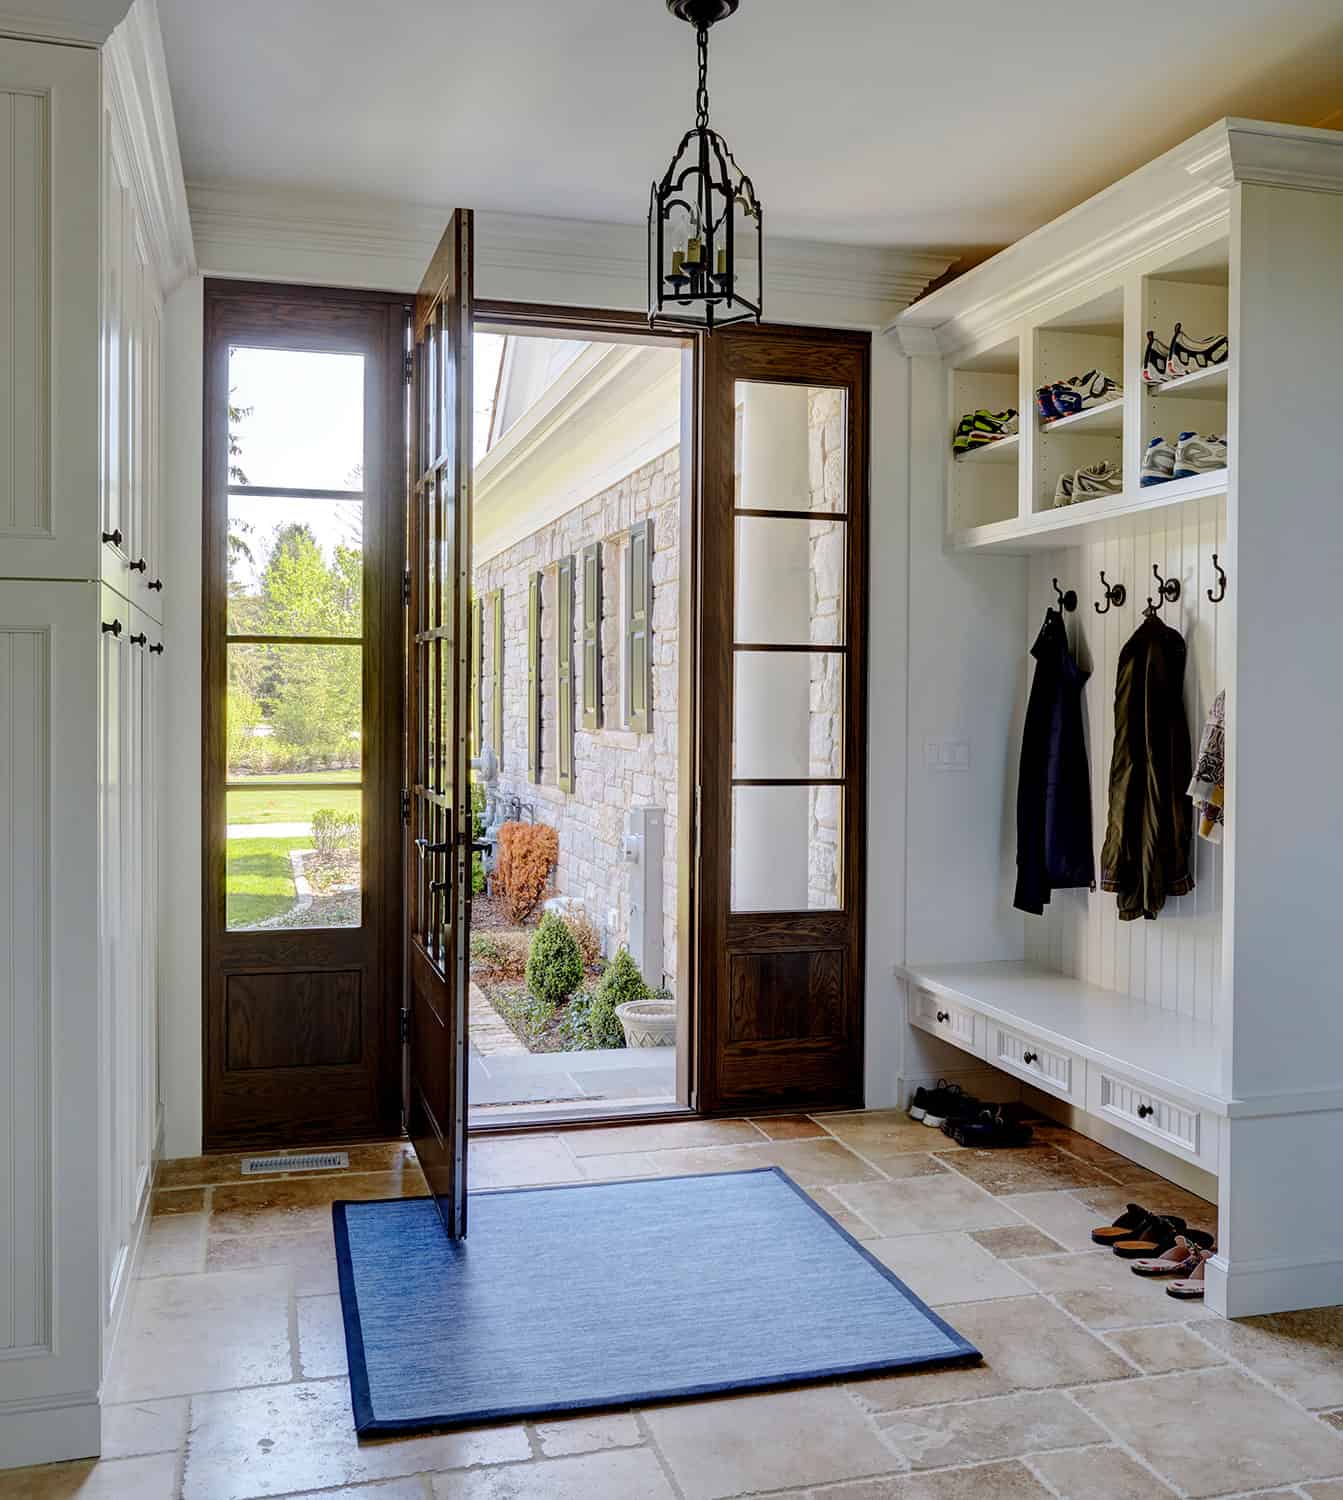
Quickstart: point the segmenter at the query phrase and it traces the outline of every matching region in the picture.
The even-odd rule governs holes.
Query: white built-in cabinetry
[[[145,96],[162,56],[144,48],[146,14],[137,7],[104,47],[0,39],[0,453],[0,704],[0,1034],[13,1041],[0,1055],[0,1090],[10,1102],[0,1149],[0,1468],[98,1452],[101,1389],[147,1211],[160,1125],[157,903],[162,680],[173,659],[163,636],[160,542],[161,314],[181,251],[163,243],[165,194],[163,136],[146,133],[162,102]]]
[[[899,968],[909,1026],[904,1085],[948,1072],[1004,1097],[1016,1090],[1085,1131],[1219,1200],[1219,1251],[1208,1272],[1208,1303],[1230,1315],[1343,1302],[1343,1205],[1332,1188],[1343,1140],[1343,968],[1339,962],[1337,894],[1343,887],[1343,803],[1319,776],[1343,736],[1343,621],[1334,574],[1343,551],[1343,495],[1338,478],[1335,371],[1343,344],[1343,133],[1225,120],[902,313],[892,329],[911,361],[911,891],[906,960]],[[1170,901],[1156,921],[1119,922],[1112,894],[1057,890],[1042,918],[1012,911],[1016,777],[1032,644],[1058,583],[1080,599],[1064,620],[1078,661],[1091,672],[1084,699],[1097,870],[1105,829],[1117,659],[1150,598],[1188,643],[1184,704],[1194,747],[1217,691],[1227,691],[1227,834],[1222,846],[1194,840],[1194,891]],[[1177,319],[1194,336],[1230,333],[1230,363],[1165,385],[1145,386],[1140,374],[1148,329],[1167,341]],[[1229,436],[1228,468],[1145,488],[1138,481],[1146,443],[1185,430]],[[1122,398],[1050,423],[1035,412],[1035,388],[1099,367],[1124,385]],[[950,446],[957,418],[979,407],[1020,411],[1020,434],[958,459]],[[1123,467],[1123,493],[1055,507],[1058,475],[1102,460]],[[971,738],[954,778],[929,750],[948,736]],[[1106,608],[1105,583],[1124,585],[1126,602]],[[1178,581],[1179,599],[1162,601],[1157,578]]]

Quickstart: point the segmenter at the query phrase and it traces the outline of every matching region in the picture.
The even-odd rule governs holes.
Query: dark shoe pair
[[[1094,1228],[1091,1235],[1093,1242],[1110,1247],[1116,1255],[1126,1259],[1153,1258],[1163,1255],[1173,1247],[1181,1235],[1197,1247],[1211,1248],[1214,1242],[1212,1236],[1203,1231],[1189,1228],[1179,1215],[1156,1215],[1131,1202],[1112,1225]]]
[[[910,1116],[931,1128],[942,1128],[949,1119],[963,1118],[978,1112],[982,1107],[981,1102],[964,1093],[960,1085],[940,1079],[933,1090],[918,1088],[909,1107]]]
[[[977,1116],[948,1120],[942,1127],[943,1132],[962,1146],[984,1149],[1028,1146],[1033,1134],[1031,1127],[1013,1117],[1006,1106],[982,1108]]]

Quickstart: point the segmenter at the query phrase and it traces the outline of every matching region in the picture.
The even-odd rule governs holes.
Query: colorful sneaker
[[[1227,444],[1225,438],[1213,435],[1202,437],[1193,432],[1181,432],[1176,445],[1173,469],[1173,477],[1177,479],[1215,471],[1228,467]]]
[[[958,424],[953,441],[953,453],[960,454],[1019,433],[1019,417],[1015,409],[1008,409],[997,414],[981,409],[963,417]]]
[[[1123,390],[1117,382],[1100,370],[1090,370],[1082,375],[1054,385],[1050,388],[1053,404],[1059,416],[1068,416],[1112,401],[1122,396]]]
[[[1064,388],[1061,383],[1054,385],[1046,385],[1037,389],[1035,395],[1037,413],[1041,422],[1049,422],[1065,414],[1057,405],[1055,399],[1055,391],[1062,392]]]
[[[1078,469],[1073,477],[1072,494],[1073,503],[1122,493],[1123,487],[1122,472],[1118,466],[1102,461],[1092,466]]]
[[[1140,480],[1140,486],[1145,487],[1166,482],[1174,478],[1175,450],[1162,436],[1151,438],[1143,458]]]
[[[1172,379],[1224,364],[1229,356],[1229,340],[1226,334],[1214,335],[1202,339],[1189,337],[1183,333],[1182,324],[1176,322],[1172,336],[1167,359],[1168,378]]]

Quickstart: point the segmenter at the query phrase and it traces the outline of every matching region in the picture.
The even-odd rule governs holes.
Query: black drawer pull
[[[1137,1114],[1140,1119],[1145,1119],[1154,1114],[1154,1106],[1145,1104],[1137,1106]]]
[[[1023,1064],[1030,1065],[1039,1061],[1039,1055],[1033,1051],[1027,1050],[1022,1055]]]
[[[122,543],[122,534],[119,528],[109,532],[105,531],[101,533],[103,543],[120,547]]]
[[[109,634],[119,638],[122,632],[122,625],[119,619],[115,619],[110,622],[102,622],[101,627],[102,633]]]
[[[949,1013],[944,1011],[939,1010],[936,1014],[937,1023],[946,1023],[950,1018]]]
[[[155,644],[150,646],[149,650],[151,654],[163,654],[164,650],[164,645],[161,641]]]
[[[147,644],[147,635],[143,632],[138,634],[134,633],[128,637],[129,643],[143,647]]]
[[[146,586],[149,590],[157,591],[162,591],[163,585],[161,579],[149,580]]]
[[[130,571],[136,571],[142,574],[147,571],[147,559],[141,558],[128,564]]]

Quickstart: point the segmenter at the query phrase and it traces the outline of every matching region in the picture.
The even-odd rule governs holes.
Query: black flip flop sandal
[[[1094,1228],[1091,1232],[1091,1240],[1098,1244],[1109,1246],[1121,1240],[1131,1238],[1152,1216],[1150,1211],[1135,1203],[1128,1203],[1125,1211],[1111,1225]]]

